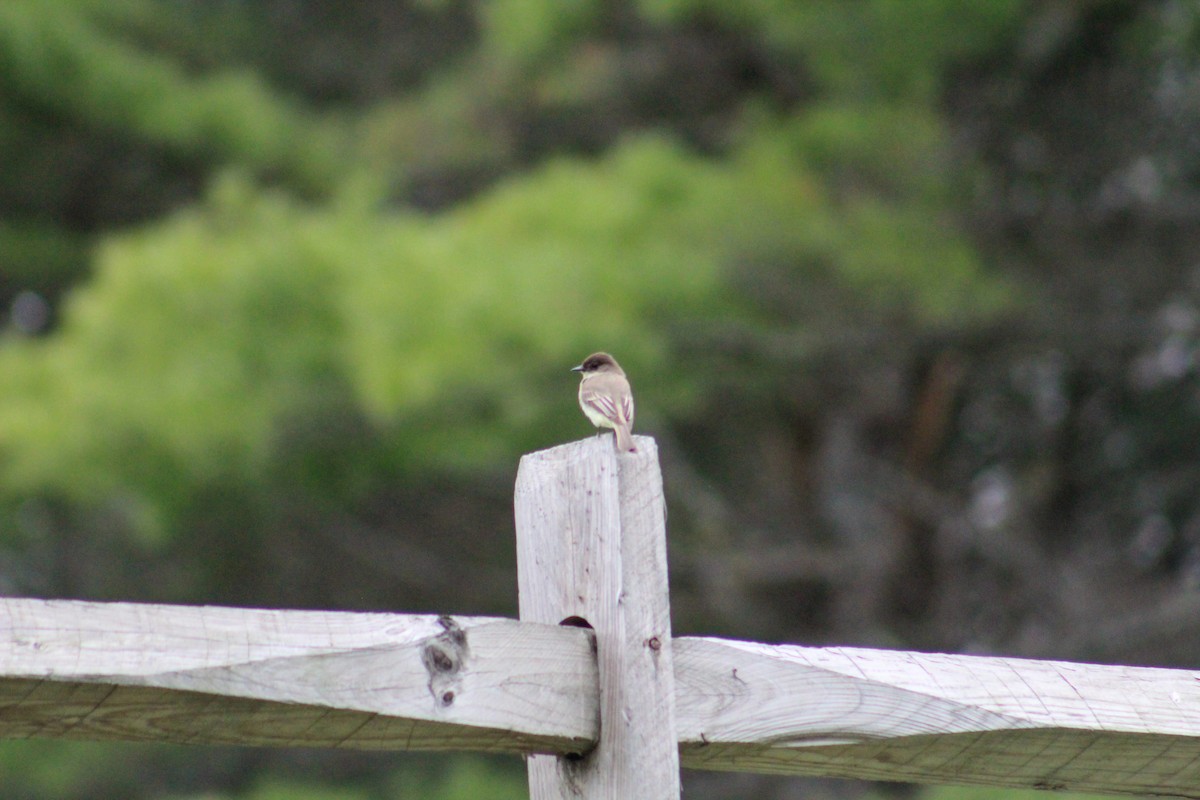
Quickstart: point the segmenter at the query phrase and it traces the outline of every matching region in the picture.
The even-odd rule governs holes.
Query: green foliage
[[[854,98],[901,98],[930,101],[943,86],[947,67],[967,58],[985,54],[1009,38],[1025,16],[1027,0],[997,0],[985,3],[965,3],[955,0],[769,0],[729,3],[718,0],[640,0],[639,7],[650,17],[677,23],[698,16],[714,18],[749,31],[780,49],[803,53],[807,64],[824,89],[831,94]]]
[[[153,748],[146,745],[105,742],[36,740],[11,740],[0,742],[0,785],[4,786],[5,797],[12,799],[43,797],[52,798],[99,796],[134,797],[140,777],[127,767]]]
[[[835,147],[826,116],[783,126],[762,122],[727,162],[702,158],[658,137],[643,137],[592,163],[559,160],[438,218],[382,213],[354,199],[325,209],[308,208],[237,179],[226,179],[203,206],[107,242],[98,256],[96,280],[69,305],[62,331],[47,342],[10,343],[0,354],[11,392],[0,400],[0,475],[8,493],[51,492],[86,499],[122,496],[131,516],[148,524],[184,502],[195,487],[222,480],[247,486],[263,479],[289,421],[333,409],[361,408],[375,423],[388,469],[473,467],[511,462],[520,450],[586,431],[574,410],[566,367],[597,346],[618,352],[633,374],[659,376],[640,394],[646,407],[681,414],[703,376],[670,368],[674,325],[754,318],[757,312],[726,283],[729,269],[748,258],[790,264],[794,281],[833,281],[848,285],[873,304],[933,325],[994,312],[1007,298],[1007,288],[986,275],[939,205],[945,197],[916,166],[886,175],[899,199],[831,190],[808,163],[810,150],[822,170],[862,162],[859,138]],[[897,156],[932,149],[928,131]],[[863,174],[886,171],[868,159]]]
[[[791,203],[804,201],[803,188],[784,178],[774,186],[759,185],[754,178],[687,154],[667,142],[651,139],[630,144],[599,163],[555,161],[528,178],[514,181],[439,219],[409,221],[396,228],[390,248],[398,257],[366,259],[352,277],[350,305],[373,324],[354,328],[350,347],[368,404],[378,412],[393,413],[414,400],[425,401],[449,384],[489,387],[489,375],[508,370],[520,374],[530,362],[568,365],[595,342],[602,342],[646,366],[665,355],[665,331],[652,321],[695,314],[717,303],[721,265],[762,231],[800,213]],[[541,401],[514,388],[493,398],[517,412],[536,409]],[[426,333],[435,329],[448,333],[433,341]]]
[[[663,25],[685,25],[700,19],[738,29],[781,52],[800,54],[823,90],[830,95],[857,99],[884,98],[933,101],[948,77],[947,68],[971,58],[989,54],[1011,38],[1027,15],[1028,0],[995,0],[985,3],[964,3],[959,0],[752,0],[741,2],[719,0],[637,0],[636,10],[648,20]],[[601,16],[595,2],[555,3],[550,0],[507,0],[485,6],[484,38],[492,51],[505,61],[528,65],[547,53],[564,51],[574,41],[595,36]]]
[[[49,225],[30,223],[19,224],[0,221],[0,276],[24,286],[38,288],[64,283],[82,272],[87,261],[87,247],[83,238]]]
[[[234,794],[208,794],[178,800],[386,800],[494,800],[522,800],[528,796],[526,780],[519,762],[498,762],[465,755],[439,758],[435,763],[438,769],[425,769],[410,767],[398,769],[386,779],[386,788],[334,786],[276,777],[262,779],[250,791]]]
[[[98,281],[71,299],[62,332],[48,342],[13,343],[0,351],[0,360],[11,390],[0,412],[0,446],[9,488],[69,485],[68,495],[93,499],[129,491],[138,516],[180,497],[183,486],[220,476],[246,477],[263,464],[272,421],[299,403],[311,402],[336,379],[329,349],[336,338],[328,284],[332,276],[318,231],[305,231],[301,214],[275,195],[247,195],[228,184],[216,193],[206,213],[183,213],[153,233],[134,234],[109,242],[98,255]]]
[[[494,0],[480,7],[486,40],[497,56],[509,62],[531,63],[552,53],[582,34],[589,32],[599,15],[602,4],[597,0],[579,0],[566,4],[552,0]]]
[[[275,778],[269,778],[259,782],[254,788],[247,792],[234,795],[216,795],[207,793],[198,797],[182,798],[180,800],[372,800],[372,793],[343,786],[324,786],[313,782]]]
[[[403,164],[403,168],[391,167],[387,174],[399,173],[401,182],[405,175],[424,169],[455,169],[480,164],[498,163],[509,157],[506,148],[512,144],[477,123],[478,110],[486,102],[482,95],[491,95],[491,101],[495,103],[495,94],[504,91],[494,79],[467,78],[454,75],[438,81],[421,92],[380,104],[366,114],[358,125],[364,158],[369,163],[383,165]]]
[[[752,0],[741,2],[719,0],[638,0],[633,6],[646,20],[661,25],[685,25],[701,20],[739,30],[783,53],[800,55],[826,95],[863,100],[889,98],[931,103],[945,85],[949,67],[994,51],[1010,39],[1028,14],[1028,0],[997,0],[985,3],[963,3],[959,0]],[[564,4],[546,0],[504,0],[483,5],[482,32],[486,49],[500,65],[543,65],[550,80],[563,69],[561,62],[549,62],[548,56],[565,53],[572,45],[605,35],[601,5],[593,0]]]
[[[0,781],[7,799],[80,797],[169,798],[173,800],[478,800],[521,800],[528,796],[523,765],[518,759],[491,759],[465,754],[435,754],[433,758],[404,753],[391,759],[387,773],[355,782],[341,780],[336,785],[277,772],[264,774],[242,791],[209,790],[198,793],[162,793],[163,777],[172,767],[185,776],[193,759],[202,753],[209,753],[210,764],[227,762],[232,751],[225,748],[215,750],[173,745],[118,742],[88,742],[32,739],[0,741]],[[182,779],[181,783],[194,785],[194,780]]]
[[[477,800],[482,797],[491,800],[523,800],[528,797],[527,781],[523,764],[511,761],[503,762],[466,757],[453,761],[453,768],[411,779],[401,775],[386,796],[400,800]]]
[[[824,279],[851,286],[875,308],[890,313],[903,309],[922,325],[968,324],[991,318],[1012,302],[1016,288],[986,272],[950,210],[967,189],[964,167],[949,160],[944,134],[934,116],[911,106],[822,106],[750,141],[741,158],[745,162],[758,164],[754,172],[763,177],[784,169],[785,174],[808,174],[817,196],[802,217],[790,221],[793,250],[775,255],[796,263],[828,266]],[[796,278],[822,280],[821,273]],[[771,129],[767,123],[758,123],[753,130]],[[771,236],[756,236],[756,242],[770,241]]]
[[[10,0],[0,5],[0,87],[24,103],[88,125],[125,132],[160,144],[189,157],[215,155],[218,160],[236,161],[262,171],[289,175],[304,190],[328,189],[338,170],[336,159],[341,156],[334,127],[317,123],[293,105],[273,94],[256,75],[248,72],[224,72],[201,78],[190,77],[178,62],[140,48],[121,31],[148,16],[165,13],[157,4],[127,0],[111,8],[91,0],[43,3],[32,0]]]

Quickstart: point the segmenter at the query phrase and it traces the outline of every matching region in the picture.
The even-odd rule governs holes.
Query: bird
[[[586,417],[598,428],[611,428],[614,432],[616,449],[620,452],[637,452],[632,435],[634,416],[634,403],[630,385],[623,370],[609,353],[598,352],[589,356],[580,364],[570,369],[582,375],[578,393],[579,404]]]

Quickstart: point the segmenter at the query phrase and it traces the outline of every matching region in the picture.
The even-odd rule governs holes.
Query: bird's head
[[[613,357],[607,353],[599,352],[589,356],[580,364],[572,368],[572,371],[583,373],[584,375],[601,372],[614,372],[620,374],[624,373]]]

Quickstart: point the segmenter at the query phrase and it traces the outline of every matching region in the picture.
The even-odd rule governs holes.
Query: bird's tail
[[[614,428],[616,447],[619,452],[636,452],[636,447],[633,440],[630,426],[626,424],[616,424]]]

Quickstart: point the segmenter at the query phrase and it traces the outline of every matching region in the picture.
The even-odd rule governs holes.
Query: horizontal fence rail
[[[451,749],[516,752],[582,750],[597,739],[597,674],[590,636],[585,630],[499,619],[343,612],[286,611],[0,598],[0,736],[161,741],[181,743],[321,747],[392,750]]]
[[[675,640],[677,729],[684,765],[692,768],[930,783],[946,783],[1200,797],[1200,672],[868,649],[779,646],[682,636]]]
[[[171,606],[9,598],[0,600],[0,736],[397,750],[428,749],[529,753],[586,752],[598,740],[598,676],[591,632],[584,629],[492,618]],[[864,649],[768,645],[711,638],[674,638],[675,716],[682,763],[689,768],[939,783],[960,783],[1200,797],[1200,672]]]

